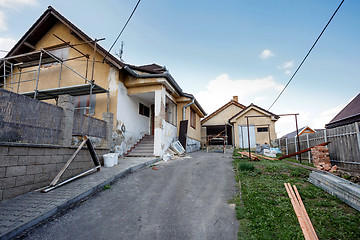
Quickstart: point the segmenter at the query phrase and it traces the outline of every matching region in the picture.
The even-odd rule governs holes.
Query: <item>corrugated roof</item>
[[[327,129],[352,123],[358,121],[360,121],[360,92],[353,100],[336,115],[329,123],[325,125]]]

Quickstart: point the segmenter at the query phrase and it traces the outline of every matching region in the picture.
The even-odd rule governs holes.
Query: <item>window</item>
[[[79,112],[88,115],[94,115],[95,113],[96,95],[92,93],[91,102],[90,104],[90,95],[77,96],[75,107],[76,112]],[[90,105],[91,103],[91,107]]]
[[[258,127],[257,130],[257,132],[268,132],[268,127]]]
[[[139,103],[139,114],[144,116],[149,117],[150,115],[150,108],[141,103]]]
[[[196,115],[195,111],[191,108],[190,109],[190,126],[194,128],[195,130],[196,126]]]
[[[171,124],[176,126],[177,116],[177,106],[174,102],[169,99],[171,98],[166,97],[165,112],[165,120]]]
[[[60,48],[52,50],[49,50],[47,51],[56,57],[62,60],[66,60],[68,59],[69,51],[69,47],[63,47],[65,48]],[[57,64],[59,64],[59,62],[55,61],[57,62],[47,63],[42,65],[43,68],[48,68]]]

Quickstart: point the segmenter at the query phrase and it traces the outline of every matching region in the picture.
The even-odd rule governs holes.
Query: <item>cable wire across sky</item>
[[[121,35],[125,29],[127,25],[132,17],[138,6],[141,0],[139,0],[136,5],[128,19],[125,24],[121,31],[108,51],[107,52],[103,59],[103,63],[104,62],[106,58],[118,40]]]
[[[321,32],[320,34],[310,49],[300,64],[283,89],[280,93],[275,100],[268,109],[269,111],[272,107],[277,101],[283,93],[287,87],[293,79],[305,61],[315,46],[330,23],[337,12],[340,8],[344,1],[345,0],[342,0],[342,1],[337,8],[328,22]]]

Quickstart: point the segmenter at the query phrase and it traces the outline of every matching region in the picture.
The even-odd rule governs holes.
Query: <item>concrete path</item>
[[[77,180],[76,180],[47,193],[33,192],[8,200],[0,202],[0,239],[9,239],[17,235],[23,231],[56,214],[70,205],[79,201],[85,198],[91,194],[102,188],[116,179],[158,161],[158,159],[142,158],[128,158],[119,160],[119,165],[109,168],[100,168],[102,170]]]
[[[235,194],[235,184],[232,166],[232,158],[230,154],[210,153],[199,151],[182,158],[165,162],[161,162],[157,165],[158,171],[147,167],[116,182],[107,191],[102,191],[83,202],[70,209],[65,213],[28,232],[24,237],[29,239],[147,239],[235,239],[239,221],[236,220],[234,207],[228,204],[228,200]]]

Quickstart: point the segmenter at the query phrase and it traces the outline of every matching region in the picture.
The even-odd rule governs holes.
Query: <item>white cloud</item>
[[[278,69],[291,69],[293,67],[294,63],[294,61],[291,61],[283,63],[281,66],[278,66]]]
[[[9,38],[4,38],[0,37],[0,48],[1,46],[0,51],[1,49],[0,54],[0,58],[4,57],[5,56],[7,52],[2,52],[4,51],[8,51],[15,45],[17,41],[15,39]]]
[[[38,0],[0,0],[0,7],[3,8],[20,9],[18,8],[29,6],[37,6],[39,4]]]
[[[5,15],[3,11],[0,11],[0,31],[4,31],[7,30],[6,16]]]
[[[28,7],[34,7],[39,5],[39,4],[38,0],[0,0],[0,31],[4,31],[8,30],[7,23],[7,15],[9,11],[21,11],[21,9]]]
[[[272,50],[265,49],[259,56],[261,59],[266,59],[272,57],[273,57],[276,55],[270,51]]]
[[[201,91],[195,94],[196,98],[207,112],[209,114],[231,100],[233,96],[238,96],[240,103],[247,105],[253,102],[258,105],[258,101],[264,100],[270,94],[277,93],[282,90],[283,86],[275,82],[274,78],[272,76],[268,76],[263,78],[249,79],[240,79],[234,80],[229,78],[228,74],[222,74],[217,77],[209,82],[206,87],[206,91]]]

